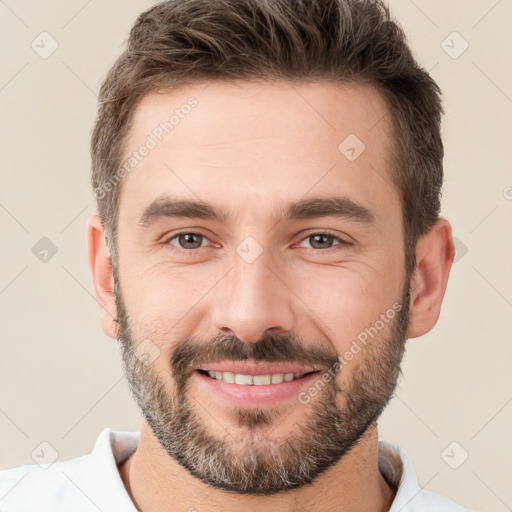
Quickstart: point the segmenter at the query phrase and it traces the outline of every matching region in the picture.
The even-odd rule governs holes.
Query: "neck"
[[[140,439],[136,452],[120,466],[120,475],[135,506],[141,512],[158,512],[166,510],[185,510],[207,512],[238,512],[248,510],[252,512],[262,512],[270,510],[289,512],[300,509],[310,512],[354,512],[362,510],[370,512],[387,512],[393,502],[395,490],[391,489],[380,473],[378,467],[378,438],[376,424],[373,424],[361,438],[356,446],[335,465],[322,474],[311,484],[301,488],[268,496],[249,496],[230,493],[210,487],[191,475],[165,452],[147,424],[143,422],[140,434]]]

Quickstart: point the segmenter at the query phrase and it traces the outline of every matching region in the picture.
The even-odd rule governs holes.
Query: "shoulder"
[[[404,508],[402,512],[431,512],[441,510],[444,512],[471,512],[471,510],[459,504],[444,496],[428,491],[421,489],[411,503],[410,508]]]
[[[0,471],[0,511],[5,512],[70,512],[85,512],[101,510],[107,505],[123,505],[122,509],[129,510],[128,497],[116,466],[136,448],[138,441],[138,432],[116,432],[106,427],[98,436],[91,452],[85,455],[68,460],[55,462],[49,466],[34,464],[24,465]]]
[[[397,489],[395,499],[389,512],[429,512],[441,510],[444,512],[471,512],[470,509],[464,507],[444,496],[425,490],[419,486],[412,461],[404,449],[396,444],[386,441],[379,441],[379,469],[384,478]]]
[[[88,472],[89,455],[85,455],[68,461],[56,462],[46,469],[36,464],[24,465],[9,469],[0,471],[0,505],[2,512],[10,512],[26,510],[34,511],[61,510],[54,507],[58,500],[69,502],[74,499],[77,504],[85,497],[80,492],[79,486],[73,485],[78,476]]]

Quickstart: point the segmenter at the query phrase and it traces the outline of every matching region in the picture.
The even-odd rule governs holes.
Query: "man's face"
[[[123,359],[130,387],[151,429],[166,452],[204,483],[240,493],[269,494],[304,485],[340,460],[376,421],[394,390],[405,343],[409,312],[409,278],[405,276],[400,197],[392,183],[388,162],[392,144],[385,101],[369,86],[264,84],[203,84],[164,94],[147,95],[136,110],[125,156],[139,150],[138,163],[123,180],[119,207],[116,300]],[[177,201],[193,201],[202,204],[202,211],[175,214]],[[223,214],[221,218],[212,217],[206,203]],[[178,109],[172,127],[162,125]],[[194,108],[182,108],[193,95]]]

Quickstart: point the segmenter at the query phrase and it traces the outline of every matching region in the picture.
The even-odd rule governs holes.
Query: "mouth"
[[[237,373],[227,371],[223,372],[221,371],[205,370],[197,369],[198,372],[213,379],[222,381],[226,383],[249,386],[273,385],[301,379],[306,376],[316,373],[321,373],[317,370],[306,372],[270,373],[268,374],[256,375]]]
[[[244,362],[233,362],[229,363],[217,363],[193,369],[192,375],[208,394],[218,399],[222,402],[244,408],[276,406],[287,400],[297,399],[300,392],[307,386],[311,386],[321,373],[319,369],[281,363],[269,364],[255,364]]]

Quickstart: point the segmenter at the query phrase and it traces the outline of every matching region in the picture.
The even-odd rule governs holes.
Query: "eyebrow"
[[[343,218],[367,225],[376,224],[376,217],[371,210],[347,197],[341,196],[332,196],[330,197],[318,197],[303,199],[288,205],[283,217],[286,220],[309,219],[323,217],[332,217]],[[224,223],[228,221],[230,216],[227,211],[207,202],[176,198],[166,195],[158,198],[151,202],[143,211],[138,222],[139,229],[144,229],[163,218],[184,218],[210,220]]]

